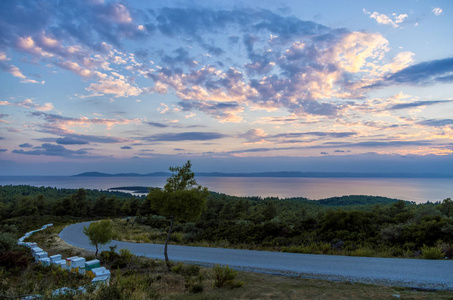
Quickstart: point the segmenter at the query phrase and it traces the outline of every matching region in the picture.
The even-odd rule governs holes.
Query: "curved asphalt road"
[[[223,264],[238,269],[282,275],[293,275],[312,278],[358,282],[425,289],[448,290],[453,290],[453,260],[398,259],[354,257],[345,256],[317,255],[244,250],[168,245],[168,252],[170,260],[194,263],[202,265]],[[164,245],[158,244],[145,244],[115,241],[101,247],[100,250],[109,250],[108,246],[117,245],[118,250],[124,248],[128,249],[135,254],[151,258],[164,259]],[[83,225],[87,226],[90,222],[73,224],[63,229],[59,235],[65,242],[74,246],[91,250],[96,250],[93,246],[89,245],[89,240],[83,233]]]

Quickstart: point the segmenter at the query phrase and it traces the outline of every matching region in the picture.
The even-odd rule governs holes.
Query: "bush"
[[[29,263],[30,260],[28,255],[23,252],[10,252],[12,251],[4,253],[0,253],[0,268],[4,268],[5,270],[9,270],[14,268],[18,268],[22,269],[26,267]]]
[[[137,223],[142,224],[155,228],[164,228],[169,225],[169,220],[166,218],[162,216],[154,215],[151,216],[146,218],[137,219]]]
[[[172,267],[171,271],[175,273],[180,274],[186,276],[198,276],[200,273],[200,267],[196,265],[185,265],[182,263],[178,263],[176,266]]]
[[[216,264],[213,268],[215,275],[215,281],[214,285],[219,288],[226,287],[230,287],[231,289],[235,288],[240,287],[243,285],[243,281],[236,281],[235,279],[238,273],[238,272],[232,269],[227,265],[226,266],[222,266],[218,264]]]
[[[112,246],[109,251],[103,251],[100,253],[100,257],[101,261],[106,262],[111,262],[120,258],[120,256],[119,254],[115,252],[116,246]]]
[[[452,259],[453,257],[453,246],[451,246],[447,248],[445,252],[445,257],[450,258],[448,259]]]
[[[181,232],[172,232],[171,236],[170,237],[170,241],[176,242],[178,243],[182,242],[184,238],[184,234]]]
[[[302,246],[297,246],[283,247],[282,250],[284,252],[296,253],[315,254],[328,254],[332,253],[332,248],[330,244],[328,243],[322,243],[318,244],[316,243],[312,243],[306,246],[300,245]]]
[[[424,259],[441,259],[445,257],[444,253],[440,248],[436,247],[429,247],[425,245],[424,245],[421,250],[422,255]]]
[[[364,247],[366,248],[359,248],[351,252],[350,253],[351,256],[366,257],[373,257],[375,253],[374,250]]]
[[[204,288],[202,283],[203,277],[200,273],[199,275],[195,277],[193,276],[186,276],[185,281],[185,286],[188,291],[192,293],[199,293],[203,292]]]
[[[203,287],[202,283],[203,277],[201,273],[200,272],[200,267],[196,265],[186,265],[182,263],[178,263],[176,266],[172,267],[171,271],[178,274],[185,276],[185,286],[188,291],[192,293],[200,293],[203,291]]]
[[[4,232],[0,233],[0,253],[2,253],[12,251],[18,248],[17,245],[17,239],[12,233],[8,232]]]
[[[125,260],[126,262],[130,263],[132,261],[133,255],[130,251],[131,250],[125,249],[120,249],[120,258]]]

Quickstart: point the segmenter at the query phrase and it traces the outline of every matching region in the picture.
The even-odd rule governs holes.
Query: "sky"
[[[214,172],[310,171],[335,172],[404,172],[453,173],[453,0],[351,1],[327,0],[309,1],[129,1],[86,0],[32,1],[0,1],[0,175],[69,175],[91,171],[114,173],[127,172],[147,173],[167,170],[191,159],[194,171]]]

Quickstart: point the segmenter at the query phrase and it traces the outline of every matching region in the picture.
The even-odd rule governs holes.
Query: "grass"
[[[112,272],[112,278],[109,286],[103,287],[92,293],[73,296],[62,296],[54,299],[202,299],[394,299],[398,297],[402,299],[453,299],[453,291],[417,291],[405,288],[343,282],[337,282],[315,279],[280,276],[238,271],[234,278],[239,282],[244,282],[242,286],[235,288],[228,286],[221,288],[216,287],[216,274],[212,268],[199,267],[185,264],[176,264],[172,272],[168,272],[164,261],[134,256],[130,257],[129,253],[120,253],[119,256],[128,257],[128,264],[122,268],[111,268],[114,262],[104,263]],[[86,283],[86,279],[66,272],[62,274],[49,268],[42,268],[32,262],[27,268],[18,272],[10,272],[0,271],[0,294],[9,296],[39,293],[48,296],[54,289],[62,287],[75,287]],[[32,236],[33,240],[50,255],[59,253],[65,256],[76,255],[87,257],[93,257],[93,252],[79,249],[66,244],[57,236],[63,226],[46,229]]]

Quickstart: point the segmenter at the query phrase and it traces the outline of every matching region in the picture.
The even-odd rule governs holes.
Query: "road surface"
[[[209,266],[215,264],[222,264],[242,270],[274,274],[306,277],[310,278],[367,283],[382,285],[400,286],[423,289],[453,290],[453,260],[445,260],[403,259],[356,257],[343,256],[302,254],[216,248],[196,247],[169,245],[168,252],[170,260],[192,263]],[[116,245],[118,249],[128,249],[134,254],[151,258],[164,259],[164,245],[158,244],[151,244],[113,241],[109,244],[102,246],[100,250],[109,250],[109,246]],[[70,225],[63,229],[59,235],[64,241],[71,245],[90,250],[95,250],[95,247],[90,245],[87,237],[83,233],[83,226],[88,226],[89,222]]]

